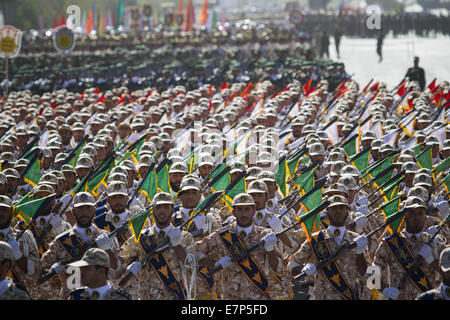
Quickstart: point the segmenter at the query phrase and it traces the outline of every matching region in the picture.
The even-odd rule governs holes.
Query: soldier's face
[[[83,135],[83,131],[81,130],[77,130],[73,131],[74,140],[76,141],[80,141]]]
[[[172,188],[175,192],[178,192],[180,188],[181,182],[185,174],[180,172],[177,172],[169,174],[170,184]]]
[[[61,138],[63,145],[67,145],[70,141],[72,134],[70,130],[61,130],[60,133]]]
[[[9,194],[13,192],[15,188],[19,181],[18,179],[10,177],[7,177],[7,193]]]
[[[4,229],[9,227],[12,217],[12,209],[9,207],[0,206],[0,229]]]
[[[6,184],[0,184],[0,195],[4,195],[6,190]]]
[[[128,196],[127,195],[117,194],[116,195],[108,196],[108,202],[110,205],[111,209],[113,213],[121,213],[125,211],[126,206],[128,198]]]
[[[89,265],[89,266],[80,267],[80,271],[81,279],[82,284],[89,287],[95,287],[99,277],[99,272],[103,272],[104,271],[99,271],[103,269],[104,268],[97,268],[93,265]]]
[[[192,189],[184,191],[180,197],[183,207],[191,209],[191,208],[195,208],[199,202],[201,197],[201,195],[200,191]]]
[[[236,219],[237,224],[243,228],[247,227],[251,225],[253,220],[253,217],[256,211],[256,207],[252,205],[247,205],[243,206],[234,206],[232,212],[233,215]]]
[[[328,216],[330,220],[330,224],[337,227],[341,227],[345,226],[345,221],[348,215],[348,210],[346,206],[344,205],[340,205],[336,206],[330,207],[328,209]]]
[[[406,231],[410,233],[418,233],[422,231],[425,225],[426,219],[425,208],[415,208],[409,210],[405,213]]]
[[[165,227],[169,225],[170,223],[171,216],[173,211],[173,205],[169,204],[161,204],[154,207],[154,212],[153,214],[155,218],[156,222],[156,224],[160,227]]]
[[[85,205],[75,208],[74,209],[74,214],[76,221],[77,225],[82,228],[86,228],[91,226],[92,220],[94,216],[95,212],[95,206]]]
[[[203,178],[204,178],[213,170],[213,166],[209,164],[205,164],[203,165],[198,167],[200,173]]]
[[[268,197],[269,199],[274,197],[277,187],[276,188],[276,183],[272,181],[264,181],[267,187],[268,191]]]
[[[256,210],[261,210],[265,208],[266,207],[266,203],[268,199],[267,193],[251,193],[251,195],[253,198],[256,205]]]

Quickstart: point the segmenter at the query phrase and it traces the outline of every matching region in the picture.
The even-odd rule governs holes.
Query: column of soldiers
[[[404,146],[412,139],[423,148],[432,147],[433,167],[445,163],[450,151],[449,111],[435,106],[429,88],[422,91],[416,82],[407,83],[407,88],[416,93],[414,108],[418,112],[411,137],[407,130],[397,135],[395,141],[381,139],[382,135],[399,131],[400,115],[394,111],[398,100],[383,84],[367,93],[352,79],[334,86],[322,75],[313,92],[304,92],[306,81],[294,79],[281,91],[270,77],[249,87],[248,82],[231,81],[226,89],[204,84],[191,91],[181,84],[165,90],[149,87],[138,90],[118,86],[103,92],[91,88],[78,93],[62,89],[34,96],[29,90],[11,92],[1,105],[0,142],[0,299],[168,299],[172,300],[201,299],[317,299],[375,299],[449,299],[449,222],[440,226],[449,214],[447,168],[438,173],[418,166],[417,154]],[[405,174],[399,190],[403,220],[398,233],[390,234],[387,227],[367,236],[384,223],[382,190],[367,181],[350,160],[341,143],[359,122],[363,107],[382,125],[381,133],[366,131],[359,133],[359,151],[370,147],[369,166],[397,151],[394,174]],[[304,153],[290,175],[300,175],[312,167],[315,181],[324,180],[322,200],[328,202],[311,234],[299,225],[298,220],[310,211],[296,191],[295,179],[279,179],[279,160],[302,149]],[[229,182],[242,178],[244,188],[229,201],[219,197],[205,212],[194,210],[217,190],[210,184],[212,172],[223,163],[230,165]],[[168,190],[156,189],[152,197],[140,191],[145,174],[166,163],[170,163],[167,180]],[[19,202],[52,198],[28,223],[15,210]],[[107,162],[113,164],[107,176],[90,192],[75,187]],[[31,163],[23,155],[29,149],[39,154],[39,180],[33,185],[23,178]],[[380,268],[380,286],[374,290],[368,284],[370,265]],[[129,220],[150,209],[142,230],[135,231]],[[144,139],[137,156],[124,158],[138,137]],[[354,249],[322,266],[325,261],[351,243]],[[64,161],[81,143],[82,147],[75,163]],[[439,85],[445,96],[449,90],[448,81]],[[408,271],[417,260],[422,263],[415,272]],[[73,279],[73,270],[79,270],[80,282]],[[336,131],[327,130],[334,124]],[[334,113],[328,116],[326,107]],[[370,93],[376,98],[366,99]]]

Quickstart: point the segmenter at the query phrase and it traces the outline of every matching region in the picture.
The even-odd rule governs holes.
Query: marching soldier
[[[110,257],[104,250],[97,248],[91,248],[85,252],[81,260],[80,260],[67,265],[80,268],[81,282],[85,287],[76,289],[70,292],[69,300],[131,300],[131,296],[126,292],[116,288],[107,280],[110,267]]]
[[[282,299],[286,289],[282,287],[284,282],[280,281],[285,266],[279,253],[275,248],[276,236],[268,229],[257,226],[253,222],[253,217],[256,212],[256,206],[252,196],[244,193],[236,196],[233,200],[233,209],[232,213],[236,220],[208,236],[196,244],[199,262],[212,268],[219,265],[224,269],[215,276],[215,280],[221,283],[219,295],[224,300],[235,300],[250,299],[255,300]],[[245,254],[248,246],[263,240],[265,246],[252,252],[242,260],[235,260],[240,254]]]
[[[6,196],[0,196],[0,241],[5,241],[12,247],[13,260],[8,271],[7,276],[14,281],[15,285],[25,291],[29,292],[27,287],[31,287],[39,276],[41,271],[41,265],[37,245],[35,240],[31,231],[26,230],[21,237],[17,241],[16,239],[20,232],[19,230],[14,228],[10,225],[13,212],[12,208],[13,206],[11,199]]]
[[[450,300],[450,248],[445,248],[441,253],[439,262],[441,277],[442,275],[442,282],[437,288],[433,289],[421,294],[417,298],[417,300]]]
[[[13,249],[8,243],[4,241],[0,241],[0,300],[31,300],[30,296],[23,290],[16,286],[11,278],[7,277],[8,273],[11,268],[14,261]]]
[[[66,299],[69,293],[66,282],[69,275],[65,274],[66,269],[64,262],[70,259],[76,258],[82,255],[89,245],[97,247],[106,251],[110,257],[111,269],[111,279],[117,279],[123,271],[123,263],[119,253],[119,246],[116,239],[109,238],[106,232],[93,225],[92,222],[94,216],[96,203],[94,197],[89,193],[85,192],[81,192],[76,194],[73,200],[74,204],[73,213],[76,223],[72,228],[56,237],[50,244],[49,248],[43,255],[41,259],[44,270],[47,270],[61,276],[61,285],[60,298]]]
[[[126,243],[122,246],[121,251],[123,257],[128,265],[127,271],[137,277],[137,295],[139,300],[185,300],[189,298],[194,297],[196,293],[192,291],[195,279],[195,272],[192,276],[192,268],[195,261],[195,253],[194,240],[191,234],[176,227],[171,223],[171,219],[174,203],[171,195],[167,193],[159,193],[154,196],[152,203],[155,222],[152,226],[143,230],[140,235],[138,244],[133,237],[129,238]],[[158,253],[154,253],[154,249],[163,241],[167,241],[169,248]],[[142,266],[141,260],[150,254],[148,264]]]
[[[330,221],[330,225],[326,229],[312,234],[310,238],[302,244],[301,248],[290,257],[288,267],[289,271],[295,276],[302,272],[308,276],[315,276],[315,282],[311,299],[316,300],[332,299],[339,300],[357,300],[366,298],[364,294],[364,285],[361,281],[361,277],[366,273],[367,263],[366,259],[364,255],[368,242],[366,236],[357,234],[346,229],[345,222],[349,214],[347,201],[344,197],[335,195],[329,199],[330,205],[327,210],[327,215]],[[332,256],[341,246],[356,241],[357,247],[319,271],[316,267],[317,263],[323,261]]]
[[[426,207],[425,203],[418,197],[408,197],[404,204],[405,214],[405,229],[398,234],[394,234],[383,239],[375,253],[374,264],[380,267],[381,271],[381,278],[383,290],[383,296],[390,299],[410,300],[415,298],[418,294],[426,292],[436,286],[439,281],[439,274],[436,269],[437,257],[442,249],[441,245],[434,242],[430,244],[428,241],[432,236],[423,232],[426,219],[425,211]],[[424,260],[424,264],[412,273],[410,269],[419,257]]]

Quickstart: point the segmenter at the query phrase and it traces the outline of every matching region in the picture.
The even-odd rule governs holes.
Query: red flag
[[[398,94],[401,98],[406,92],[406,84],[404,80],[401,85],[400,86],[400,87],[397,92],[397,96]]]
[[[97,86],[94,92],[96,94],[100,93],[99,89]]]
[[[251,81],[248,86],[242,93],[240,96],[242,97],[247,95],[250,91],[253,85],[253,84]]]
[[[98,103],[99,102],[104,102],[104,93],[96,102]]]
[[[200,18],[201,23],[203,26],[206,25],[207,20],[208,16],[208,0],[204,0],[204,1]]]
[[[436,78],[428,85],[428,88],[433,94],[436,89]]]
[[[449,101],[450,99],[450,91],[449,91],[444,95],[444,99],[447,101]]]
[[[304,94],[306,94],[310,89],[312,82],[312,78],[311,76],[308,82],[303,88],[303,90],[302,88]]]
[[[55,16],[54,23],[52,29],[54,29],[58,27],[59,26],[58,17],[56,13]]]
[[[94,12],[90,11],[88,18],[86,22],[86,33],[89,34],[90,34],[90,33],[94,28],[93,13]]]
[[[371,88],[370,90],[371,92],[379,90],[379,82],[376,82]]]
[[[364,89],[363,88],[362,94],[365,95],[368,88],[373,81],[373,79],[371,79]]]
[[[228,82],[225,82],[219,89],[222,91],[223,90],[228,88]]]
[[[310,89],[305,95],[307,97],[317,89],[314,87]]]
[[[185,31],[192,31],[192,29],[194,22],[194,10],[192,0],[189,0],[186,9],[186,16],[185,21],[186,19],[186,27]]]
[[[66,24],[66,18],[65,11],[62,15],[61,20],[59,24],[59,26],[67,25]]]
[[[183,6],[183,0],[179,0],[178,13],[178,14],[182,14]]]

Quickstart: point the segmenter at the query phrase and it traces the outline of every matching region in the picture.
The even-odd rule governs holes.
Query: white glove
[[[396,288],[385,288],[382,293],[385,297],[395,300],[397,299],[400,293],[400,291]]]
[[[264,243],[264,250],[267,252],[269,252],[273,250],[277,240],[276,235],[273,233],[269,233],[269,234],[265,236],[262,240]]]
[[[62,224],[62,219],[60,215],[59,214],[52,217],[49,222],[51,225],[53,229],[58,230]]]
[[[358,209],[358,213],[359,212],[364,215],[367,215],[368,211],[368,206],[366,205],[362,205],[364,206],[360,206]]]
[[[273,232],[277,233],[282,231],[282,221],[276,216],[272,216],[268,221],[269,226],[270,226],[273,231]]]
[[[428,228],[423,232],[425,232],[433,236],[435,234],[436,234],[439,228],[439,226],[437,225],[433,225],[435,226],[432,226]]]
[[[355,222],[355,226],[358,228],[360,228],[364,226],[367,222],[367,218],[363,215],[359,216],[357,216],[354,221]]]
[[[226,225],[233,222],[233,220],[234,222],[236,218],[232,215],[228,217],[224,222],[225,226]]]
[[[49,271],[52,272],[52,271],[59,275],[65,273],[66,268],[65,267],[61,262],[56,262],[58,263],[53,264],[50,269]]]
[[[448,215],[450,207],[447,200],[446,202],[445,200],[436,204],[436,207],[439,211],[442,216],[446,217]]]
[[[180,245],[181,241],[181,237],[182,233],[180,229],[177,226],[176,228],[172,228],[168,233],[167,235],[169,236],[171,246],[174,247]]]
[[[200,215],[195,218],[194,222],[197,228],[197,230],[203,230],[205,225],[206,225],[206,216],[204,215]]]
[[[279,216],[284,215],[288,210],[286,206],[282,206],[279,212],[278,213]]]
[[[314,263],[308,263],[303,267],[302,272],[304,272],[307,276],[311,276],[317,273],[316,265]]]
[[[99,235],[95,240],[97,247],[105,251],[111,248],[113,243],[113,240],[109,238],[107,234],[106,233],[102,233],[104,234]]]
[[[433,262],[434,258],[433,254],[432,249],[429,245],[425,244],[420,248],[419,252],[418,250],[418,255],[421,255],[424,259],[427,264],[431,264]]]
[[[220,265],[222,268],[223,269],[227,269],[231,267],[233,263],[231,258],[228,256],[224,256],[218,261],[217,261],[215,265],[216,267]]]
[[[361,199],[360,197],[356,203],[360,206],[368,205],[369,201],[368,203],[368,198],[366,197],[362,197]]]
[[[368,244],[368,240],[367,236],[363,235],[360,235],[354,239],[355,244],[356,242],[356,246],[355,250],[356,254],[363,254],[365,249],[366,248]]]
[[[135,276],[137,277],[141,270],[142,270],[142,266],[140,262],[139,261],[135,261],[126,268],[127,272],[131,273]]]
[[[8,244],[12,247],[13,259],[16,261],[20,259],[23,255],[23,254],[20,248],[20,244],[13,238],[11,238],[8,240]]]

